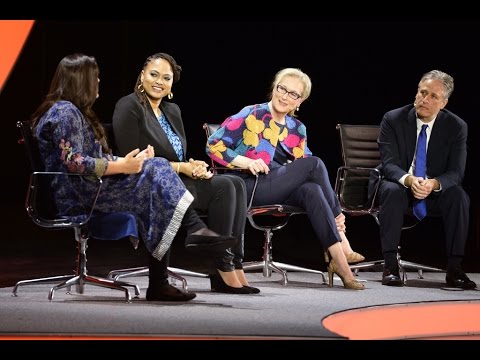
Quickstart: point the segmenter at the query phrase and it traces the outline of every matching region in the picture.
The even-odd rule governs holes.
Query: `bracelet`
[[[177,174],[179,174],[180,168],[180,162],[177,162]]]

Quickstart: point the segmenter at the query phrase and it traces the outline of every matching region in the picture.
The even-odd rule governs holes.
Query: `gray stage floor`
[[[139,285],[141,293],[139,298],[133,298],[131,303],[124,302],[124,292],[86,285],[84,294],[66,294],[64,289],[58,290],[50,303],[47,297],[51,284],[42,284],[19,287],[17,297],[12,297],[12,287],[0,288],[0,336],[17,335],[52,335],[75,336],[79,335],[118,336],[141,336],[145,337],[172,336],[220,338],[273,339],[345,339],[323,327],[322,319],[331,314],[349,309],[389,304],[450,300],[480,300],[479,290],[459,291],[443,290],[445,273],[425,273],[422,281],[416,278],[417,273],[408,273],[407,286],[401,288],[381,286],[381,272],[360,272],[358,278],[365,281],[366,289],[362,291],[345,290],[338,278],[335,282],[333,289],[322,283],[322,276],[315,274],[289,272],[289,285],[282,286],[279,275],[273,274],[271,278],[264,278],[261,273],[247,273],[252,285],[261,288],[261,293],[256,295],[236,295],[211,293],[208,278],[187,277],[189,289],[197,293],[197,298],[187,303],[148,302],[144,299],[147,282],[147,277],[133,277],[124,279]],[[468,274],[472,280],[480,285],[480,273]]]

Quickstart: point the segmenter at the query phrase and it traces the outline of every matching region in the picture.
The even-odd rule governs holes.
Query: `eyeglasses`
[[[285,95],[283,94],[288,94],[289,97],[294,100],[301,98],[301,95],[296,92],[292,91],[288,91],[287,88],[282,85],[278,84],[276,87],[276,89],[280,94]]]

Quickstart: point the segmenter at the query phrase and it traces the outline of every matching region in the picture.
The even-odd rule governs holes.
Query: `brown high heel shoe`
[[[351,254],[345,255],[348,263],[351,264],[352,264],[364,261],[365,259],[365,257],[359,253],[355,252],[352,252]]]
[[[333,287],[333,278],[334,274],[337,274],[343,282],[344,288],[349,289],[358,290],[362,290],[365,288],[364,285],[357,280],[355,279],[348,280],[344,279],[342,275],[340,275],[338,266],[334,259],[329,259],[329,256],[327,252],[325,252],[325,259],[327,263],[328,261],[328,265],[327,269],[329,278],[329,287]]]

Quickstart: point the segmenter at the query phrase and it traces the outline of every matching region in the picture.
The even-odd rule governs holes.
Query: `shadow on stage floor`
[[[76,251],[72,231],[46,231],[30,223],[22,210],[17,208],[4,229],[0,255],[0,294],[2,306],[0,310],[0,338],[40,339],[58,336],[63,339],[168,339],[276,340],[299,339],[320,340],[415,338],[462,338],[477,339],[480,333],[479,304],[479,291],[447,291],[443,289],[445,277],[444,273],[426,273],[424,279],[416,279],[416,273],[409,273],[407,286],[400,288],[382,286],[380,270],[359,272],[359,279],[365,282],[366,289],[362,291],[345,290],[339,278],[331,288],[316,274],[289,272],[289,283],[284,287],[278,274],[266,279],[260,272],[247,274],[252,285],[262,289],[259,295],[236,295],[211,292],[208,278],[187,277],[189,289],[197,293],[197,298],[187,303],[158,303],[145,301],[145,291],[148,284],[148,277],[127,278],[140,287],[140,296],[127,304],[121,292],[87,285],[83,294],[58,290],[50,303],[47,298],[50,284],[27,285],[19,288],[17,297],[12,297],[12,287],[17,281],[33,278],[70,274],[74,272]],[[274,252],[275,260],[325,271],[321,246],[314,241],[302,215],[291,219],[288,230],[279,230],[274,238]],[[129,241],[101,241],[91,240],[87,253],[89,275],[105,276],[113,269],[146,265],[146,250],[142,247],[134,251]],[[371,261],[381,257],[376,224],[369,218],[349,218],[348,223],[348,234],[353,247]],[[412,235],[402,250],[404,258],[437,267],[444,267],[444,260],[437,233],[420,241]],[[209,264],[203,259],[185,251],[181,235],[174,240],[170,266],[207,273]],[[413,313],[413,323],[432,324],[439,332],[426,330],[422,332],[388,333],[388,327],[399,330],[398,319],[385,324],[379,321],[386,318],[378,309],[383,307],[398,314],[406,308],[403,318],[406,328]],[[262,253],[262,235],[257,230],[246,228],[246,260],[260,260]],[[431,318],[422,319],[415,311],[407,313],[420,304],[430,304],[441,307],[446,315],[439,319],[434,307],[429,308]],[[465,269],[473,280],[480,284],[478,264],[467,257]],[[349,315],[337,318],[344,322],[340,328],[333,326],[332,321],[336,315]],[[455,319],[448,317],[450,313],[465,314]],[[364,329],[375,330],[369,338]],[[348,332],[358,329],[364,336]],[[373,314],[377,318],[367,318],[366,314]]]

